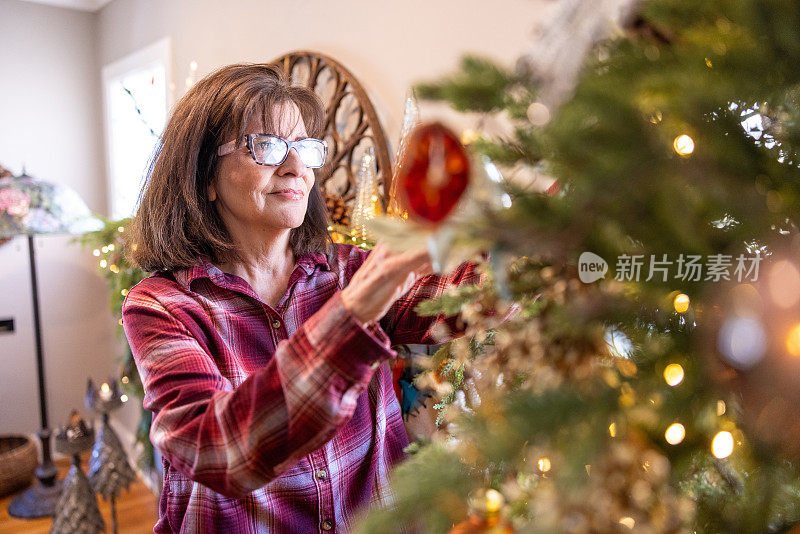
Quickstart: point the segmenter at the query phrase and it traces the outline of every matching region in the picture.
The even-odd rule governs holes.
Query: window
[[[170,39],[164,39],[103,68],[102,72],[104,96],[107,168],[110,214],[113,220],[133,216],[148,165],[164,128],[170,103]]]

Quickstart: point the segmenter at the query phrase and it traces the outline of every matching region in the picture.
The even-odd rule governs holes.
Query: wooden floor
[[[157,511],[158,507],[156,498],[153,494],[139,479],[127,490],[123,491],[117,503],[117,512],[120,534],[140,534],[151,533],[158,516]],[[8,496],[0,500],[0,534],[24,533],[29,534],[48,534],[53,519],[49,518],[30,520],[22,520],[10,517],[7,510],[9,503],[13,496]],[[106,523],[107,532],[111,532],[111,520],[109,504],[99,497],[99,507]],[[65,476],[69,466],[66,460],[56,460],[59,470],[61,480]],[[85,457],[83,464],[85,470],[87,463]]]

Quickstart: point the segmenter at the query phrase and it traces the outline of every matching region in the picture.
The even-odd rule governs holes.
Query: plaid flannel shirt
[[[385,362],[395,357],[391,345],[434,342],[430,333],[434,322],[445,318],[419,317],[412,309],[423,300],[441,294],[447,285],[476,283],[478,278],[473,264],[464,264],[447,277],[425,276],[377,323],[361,324],[344,307],[340,292],[369,254],[353,246],[336,245],[338,268],[333,270],[322,253],[298,256],[286,293],[275,309],[263,302],[242,278],[226,273],[202,258],[191,268],[156,274],[138,284],[128,293],[123,309],[124,328],[145,387],[144,407],[154,413],[150,438],[163,456],[164,482],[155,532],[209,532],[240,533],[273,532],[347,532],[355,513],[366,506],[391,504],[392,497],[388,479],[390,467],[400,459],[408,442],[392,382],[391,368]]]

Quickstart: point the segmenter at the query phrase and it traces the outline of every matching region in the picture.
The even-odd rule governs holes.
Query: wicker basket
[[[0,436],[0,497],[4,496],[27,486],[32,482],[38,462],[38,453],[35,443],[26,436],[18,435]]]

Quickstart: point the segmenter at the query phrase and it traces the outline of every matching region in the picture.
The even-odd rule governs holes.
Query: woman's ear
[[[214,186],[213,181],[208,187],[208,195],[209,201],[213,202],[216,200],[217,196],[216,190]]]

